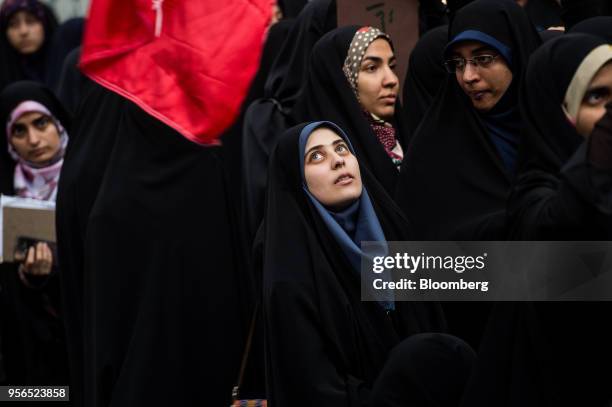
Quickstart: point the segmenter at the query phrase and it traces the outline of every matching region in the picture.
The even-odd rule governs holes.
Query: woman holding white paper
[[[1,281],[3,286],[2,311],[11,334],[4,345],[9,379],[17,384],[63,384],[67,381],[66,360],[63,327],[60,317],[60,298],[57,260],[47,243],[39,242],[31,245],[23,252],[15,253],[15,259],[20,261],[19,266],[3,263]],[[35,82],[21,81],[7,86],[0,94],[0,115],[5,127],[5,147],[1,147],[0,161],[3,169],[0,175],[2,193],[19,197],[50,201],[55,201],[60,173],[68,140],[68,131],[71,121],[69,115],[49,89]]]

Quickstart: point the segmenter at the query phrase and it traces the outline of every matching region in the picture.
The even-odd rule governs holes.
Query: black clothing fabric
[[[566,31],[569,31],[575,25],[582,21],[593,17],[605,15],[612,16],[612,4],[607,0],[561,0],[562,10],[562,18],[565,23]]]
[[[88,229],[88,220],[110,160],[118,130],[122,112],[126,103],[124,99],[86,78],[83,90],[83,102],[76,113],[70,141],[65,156],[59,183],[56,207],[56,229],[58,240],[58,248],[62,271],[62,297],[70,363],[71,381],[71,401],[74,406],[83,406],[84,388],[85,361],[92,356],[85,354],[84,318],[89,311],[85,310],[85,241]]]
[[[402,102],[404,109],[408,131],[408,137],[411,138],[437,93],[446,79],[447,74],[443,66],[443,52],[448,40],[448,26],[442,26],[433,29],[420,38],[410,55],[408,68],[404,85]]]
[[[66,108],[67,109],[74,114],[77,110],[83,90],[87,81],[86,77],[81,72],[78,67],[78,63],[80,58],[81,47],[77,47],[70,52],[64,60],[61,73],[56,91],[58,97]]]
[[[60,294],[60,272],[57,266],[58,259],[54,256],[54,266],[50,275],[41,277],[32,276],[28,278],[31,287],[26,286],[18,277],[18,263],[4,263],[0,265],[0,328],[3,333],[2,348],[0,352],[5,355],[7,381],[14,385],[68,385],[68,363]],[[11,112],[23,101],[35,101],[45,106],[62,124],[69,134],[71,130],[71,117],[51,91],[40,83],[29,81],[18,81],[7,86],[0,94],[0,121],[5,124]],[[3,126],[0,146],[3,171],[0,175],[3,194],[14,195],[13,181],[14,165],[13,159],[7,153],[7,137]]]
[[[74,310],[67,324],[72,360],[75,397],[71,399],[74,406],[142,406],[156,404],[206,405],[227,405],[238,371],[252,309],[248,285],[248,276],[239,275],[241,257],[232,250],[239,247],[235,234],[235,220],[230,218],[227,194],[219,148],[202,147],[187,140],[178,133],[149,116],[135,105],[93,84],[87,90],[77,115],[76,142],[68,150],[58,197],[57,224],[60,254],[68,272],[63,280],[65,306]]]
[[[46,79],[46,84],[59,95],[57,91],[65,59],[73,50],[81,45],[85,22],[84,18],[79,17],[70,19],[61,24],[56,30],[51,43],[47,66]]]
[[[432,30],[440,26],[448,24],[447,8],[441,1],[433,0],[419,0],[419,6],[418,10],[419,16],[419,36],[422,36]]]
[[[605,234],[593,234],[593,228],[606,227],[594,206],[589,207],[586,196],[579,196],[569,184],[581,178],[575,171],[563,168],[584,141],[567,119],[562,109],[565,93],[580,63],[598,45],[605,44],[605,40],[583,34],[568,34],[547,43],[532,56],[521,97],[521,108],[525,121],[520,154],[520,171],[508,204],[509,215],[513,226],[512,237],[523,240],[537,240],[578,239],[577,231],[587,230],[589,235],[605,238]],[[578,184],[574,188],[583,188]]]
[[[612,43],[612,16],[598,16],[596,17],[589,18],[578,23],[571,28],[568,33],[580,33],[589,34],[593,35],[598,36],[606,40],[610,43]]]
[[[305,6],[308,4],[309,0],[279,0],[278,5],[282,12],[284,20],[286,18],[292,19],[297,17]]]
[[[294,23],[294,19],[284,19],[271,26],[262,53],[258,70],[250,85],[249,90],[242,104],[240,112],[232,125],[221,137],[223,157],[224,162],[228,163],[226,167],[229,185],[243,186],[243,176],[251,176],[244,168],[245,161],[242,157],[245,142],[243,131],[246,111],[252,102],[262,97],[264,93],[264,86],[273,64],[289,31]],[[241,188],[231,188],[229,192],[236,216],[243,214],[243,207],[242,192]],[[252,241],[245,242],[245,250],[250,250]],[[247,225],[243,224],[244,234],[250,233]],[[247,155],[247,162],[251,158]]]
[[[384,365],[390,351],[401,339],[417,333],[445,331],[445,324],[437,304],[397,302],[395,310],[388,315],[378,302],[361,302],[360,276],[352,267],[304,191],[299,160],[298,139],[304,124],[288,130],[279,141],[270,159],[267,206],[264,224],[263,287],[263,299],[266,340],[268,399],[272,406],[302,406],[325,405],[361,406],[366,404],[373,383]],[[367,190],[387,240],[409,240],[409,226],[398,209],[365,167],[360,166],[363,184]]]
[[[336,0],[313,0],[303,9],[288,34],[270,70],[265,83],[263,96],[250,104],[244,118],[242,157],[243,166],[242,187],[242,218],[247,229],[247,244],[250,246],[263,217],[268,163],[271,152],[281,134],[292,125],[289,115],[301,93],[308,71],[308,63],[312,48],[322,35],[336,27],[337,21]]]
[[[373,388],[368,406],[373,407],[398,407],[417,406],[458,407],[464,393],[466,384],[471,374],[476,358],[474,350],[466,343],[460,339],[447,334],[431,333],[424,333],[411,336],[403,341],[390,352],[388,359]]]
[[[485,123],[485,116],[491,116],[495,110],[515,109],[517,88],[530,53],[538,47],[541,40],[522,9],[513,2],[504,0],[497,2],[480,0],[463,7],[457,13],[449,29],[449,40],[467,30],[477,30],[495,38],[511,48],[513,61],[510,67],[513,73],[512,83],[498,104],[486,115],[479,114],[472,106],[471,102],[459,86],[454,75],[448,75],[443,86],[410,142],[400,173],[396,194],[396,201],[414,226],[417,239],[451,239],[456,236],[469,240],[477,240],[483,237],[478,235],[466,236],[465,230],[478,230],[490,238],[503,239],[505,235],[503,213],[513,177],[506,169]],[[521,126],[514,117],[507,123],[508,127]]]
[[[611,235],[609,212],[603,213],[592,198],[598,194],[590,193],[588,151],[588,142],[581,137],[565,117],[562,107],[566,90],[579,65],[593,49],[605,43],[603,39],[583,34],[568,34],[546,43],[532,55],[521,95],[521,106],[525,119],[521,157],[521,171],[509,202],[509,214],[513,225],[512,238],[524,240],[609,240]],[[607,405],[612,399],[612,391],[609,386],[611,378],[607,367],[612,364],[612,354],[609,344],[612,339],[608,329],[602,324],[611,312],[609,302],[574,302],[570,303],[542,303],[535,306],[535,313],[543,341],[538,350],[544,349],[551,354],[543,366],[553,373],[550,377],[558,384],[553,405]],[[609,188],[598,193],[609,196]],[[610,171],[604,172],[610,185]],[[530,331],[522,330],[523,335],[529,335]],[[570,165],[576,161],[580,165]]]
[[[529,0],[525,6],[525,9],[532,22],[538,31],[544,30],[550,27],[555,27],[562,26],[563,22],[561,16],[562,9],[557,0]]]
[[[355,150],[361,166],[367,167],[378,181],[389,194],[393,193],[398,176],[397,168],[376,136],[343,71],[343,65],[348,53],[349,47],[359,26],[349,26],[335,29],[323,36],[313,49],[308,68],[309,73],[303,94],[292,112],[292,116],[295,123],[314,120],[331,121],[346,131]],[[396,128],[396,138],[404,148],[407,141],[407,128],[400,104],[397,99],[394,117],[391,123]]]
[[[564,32],[559,30],[544,30],[539,32],[540,38],[541,38],[543,43],[553,39],[564,34]]]
[[[55,15],[49,6],[41,2],[40,6],[44,12],[44,18],[42,22],[45,32],[45,39],[40,49],[32,55],[20,55],[10,44],[7,38],[8,18],[0,20],[0,60],[3,62],[0,65],[0,90],[10,83],[21,80],[32,80],[43,83],[45,83],[48,58],[50,54],[52,39],[53,38],[58,24]]]

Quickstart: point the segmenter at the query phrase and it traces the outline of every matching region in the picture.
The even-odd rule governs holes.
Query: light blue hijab
[[[304,155],[307,142],[312,132],[317,129],[322,127],[331,129],[345,141],[351,153],[356,154],[345,132],[332,122],[324,121],[317,121],[309,124],[302,129],[299,139],[299,150],[300,166],[303,188],[306,194],[323,220],[331,234],[337,242],[349,261],[352,267],[357,273],[361,274],[361,262],[362,256],[366,255],[361,248],[361,242],[368,241],[378,242],[375,255],[385,256],[388,252],[388,247],[385,236],[365,186],[363,186],[360,198],[343,210],[335,213],[323,206],[311,193],[306,184],[304,172]],[[376,293],[376,297],[383,308],[387,310],[395,309],[393,292],[384,290]],[[389,282],[388,276],[384,273],[380,276]]]

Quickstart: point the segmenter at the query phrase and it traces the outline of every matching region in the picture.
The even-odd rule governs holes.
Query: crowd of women
[[[235,384],[234,398],[266,398],[271,406],[611,406],[611,331],[604,325],[611,310],[607,302],[561,303],[463,303],[401,302],[385,295],[372,302],[361,301],[362,241],[376,241],[384,253],[390,240],[608,240],[612,229],[612,7],[599,0],[529,0],[421,1],[421,38],[412,52],[403,90],[396,70],[395,42],[402,42],[371,26],[338,26],[336,1],[279,2],[280,21],[270,27],[261,64],[239,116],[215,148],[198,146],[129,101],[81,75],[76,66],[83,20],[71,20],[58,27],[52,12],[36,0],[5,0],[0,9],[0,112],[6,136],[0,156],[2,194],[57,201],[57,252],[42,242],[31,247],[16,264],[3,264],[0,273],[0,384],[69,384],[73,406],[229,405]]]

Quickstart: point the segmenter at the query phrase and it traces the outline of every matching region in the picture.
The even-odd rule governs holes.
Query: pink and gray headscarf
[[[6,124],[6,132],[9,155],[14,159],[16,163],[14,175],[14,188],[17,196],[43,200],[56,200],[57,188],[65,150],[68,143],[68,134],[60,122],[45,106],[38,102],[31,100],[21,102],[11,113]],[[60,148],[51,160],[42,166],[34,163],[28,162],[17,154],[11,143],[11,130],[15,122],[26,113],[32,112],[36,112],[44,115],[50,117],[57,129],[60,139]]]

